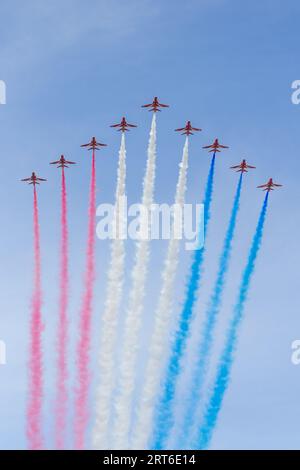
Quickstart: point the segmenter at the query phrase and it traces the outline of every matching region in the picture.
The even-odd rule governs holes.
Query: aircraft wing
[[[140,106],[146,108],[154,106],[153,105],[153,103],[149,104],[147,104]]]
[[[241,168],[241,165],[238,165],[230,167],[232,169],[236,169]]]
[[[76,162],[69,161],[65,161],[65,163],[70,164],[76,164]]]
[[[21,181],[26,181],[24,182],[29,181],[31,180],[31,176],[30,178],[21,179]]]
[[[269,186],[266,184],[262,185],[256,187],[258,188],[266,188]]]

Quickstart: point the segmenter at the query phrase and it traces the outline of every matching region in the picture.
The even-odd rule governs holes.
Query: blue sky
[[[90,160],[79,146],[94,135],[109,145],[97,158],[97,203],[113,201],[119,135],[108,127],[124,115],[139,127],[127,137],[128,173],[128,199],[133,202],[139,201],[151,115],[139,107],[156,95],[171,108],[158,115],[158,159],[156,197],[157,202],[172,202],[183,141],[173,130],[189,120],[204,131],[191,139],[188,202],[200,202],[210,161],[202,147],[217,137],[231,148],[217,162],[212,218],[207,244],[207,258],[204,283],[198,305],[199,315],[204,310],[216,272],[218,258],[237,178],[228,168],[245,157],[258,168],[245,181],[236,240],[218,336],[220,346],[226,320],[230,314],[263,196],[255,187],[272,176],[285,186],[271,196],[264,239],[247,306],[231,383],[211,448],[299,448],[299,368],[290,363],[291,341],[300,338],[299,319],[299,186],[298,146],[300,107],[291,103],[291,83],[299,77],[299,2],[217,0],[163,1],[151,0],[90,0],[87,5],[77,0],[67,0],[51,2],[4,0],[0,7],[2,22],[0,37],[0,78],[7,84],[7,104],[0,107],[0,152],[2,156],[2,183],[0,189],[2,205],[1,255],[0,338],[7,343],[7,365],[0,367],[0,448],[24,448],[24,412],[26,400],[28,325],[32,267],[31,190],[18,182],[34,170],[49,180],[39,191],[42,233],[45,329],[44,338],[47,402],[44,412],[49,446],[52,442],[53,370],[53,349],[57,308],[59,217],[59,174],[47,164],[62,153],[79,164],[68,172],[71,248],[72,298],[70,312],[72,329],[75,334],[81,290],[86,234],[86,209]],[[94,348],[97,344],[97,329],[102,308],[109,246],[99,241],[97,245],[97,269]],[[151,318],[160,281],[155,274],[160,269],[165,243],[154,241],[144,318]],[[182,252],[173,311],[179,311],[190,257],[188,252]],[[131,269],[132,245],[129,241],[127,271]],[[70,348],[70,362],[73,367],[73,355]]]

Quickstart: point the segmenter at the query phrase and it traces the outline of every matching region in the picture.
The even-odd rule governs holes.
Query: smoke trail
[[[68,328],[67,310],[68,300],[68,239],[67,216],[67,203],[66,182],[65,178],[64,167],[62,167],[61,198],[61,244],[60,255],[61,259],[60,276],[60,291],[59,308],[58,331],[58,341],[57,348],[58,352],[57,361],[57,391],[55,411],[55,440],[57,449],[64,449],[65,445],[66,413],[67,415],[67,393],[66,384],[68,375],[66,358],[67,352]]]
[[[85,433],[88,420],[88,396],[90,380],[89,362],[91,333],[91,321],[93,293],[93,286],[95,274],[95,229],[94,225],[96,205],[96,180],[95,153],[93,149],[92,162],[92,168],[90,190],[88,218],[88,233],[86,263],[85,286],[80,315],[79,332],[80,335],[77,347],[77,366],[78,370],[77,385],[75,391],[75,421],[74,425],[75,437],[75,449],[84,449]]]
[[[27,408],[27,436],[29,449],[34,450],[39,450],[43,448],[43,444],[42,425],[41,421],[43,392],[43,372],[41,339],[43,326],[41,312],[41,273],[40,250],[39,216],[37,194],[35,184],[34,187],[34,264],[34,288],[31,307],[30,334],[30,352],[29,375],[29,400]]]
[[[172,237],[169,242],[162,277],[162,285],[157,308],[155,314],[155,319],[154,330],[149,349],[149,359],[146,369],[144,386],[141,395],[141,401],[139,407],[136,428],[134,432],[133,443],[133,449],[144,449],[147,445],[152,426],[152,422],[156,396],[162,371],[162,359],[168,338],[168,334],[172,303],[172,295],[177,267],[180,244],[180,240]],[[188,138],[186,138],[180,167],[175,198],[175,202],[176,206],[182,208],[185,200],[186,185],[188,162]],[[173,229],[175,223],[173,219]]]
[[[100,380],[96,401],[96,422],[93,435],[93,439],[94,447],[98,449],[106,449],[110,442],[109,437],[110,404],[115,382],[115,372],[114,353],[117,336],[118,313],[120,305],[122,294],[125,255],[124,248],[124,242],[121,231],[124,224],[122,209],[120,206],[122,197],[125,197],[126,162],[125,133],[122,133],[121,144],[119,152],[118,175],[115,197],[116,237],[112,242],[111,247],[111,257],[108,275],[108,281],[105,305],[102,321],[99,358]]]
[[[119,449],[124,449],[128,448],[128,444],[131,416],[132,395],[134,390],[136,361],[139,344],[139,334],[141,326],[141,319],[145,287],[150,251],[149,240],[143,239],[139,239],[136,243],[135,263],[133,268],[132,277],[132,286],[129,297],[129,305],[125,322],[124,335],[124,340],[121,358],[119,377],[119,389],[115,404],[115,413],[113,427],[114,448]],[[148,152],[146,172],[144,179],[143,187],[142,206],[147,208],[149,214],[153,199],[155,176],[156,148],[156,116],[154,112],[152,121],[148,148]]]
[[[224,396],[229,384],[230,376],[234,358],[234,354],[237,343],[239,327],[243,318],[245,303],[246,302],[252,276],[254,271],[256,259],[261,245],[268,201],[268,192],[264,200],[263,206],[261,211],[249,254],[247,264],[243,273],[237,301],[228,329],[224,349],[220,358],[214,383],[210,397],[205,407],[203,422],[198,433],[197,439],[195,441],[196,448],[204,449],[209,446],[212,436],[222,404]]]
[[[243,174],[241,173],[238,183],[228,227],[227,229],[222,252],[219,261],[219,267],[216,280],[206,314],[203,329],[199,343],[199,348],[196,355],[198,359],[193,371],[192,385],[189,387],[190,395],[187,402],[187,408],[185,412],[185,417],[184,424],[180,423],[178,427],[182,431],[180,441],[182,442],[188,437],[192,424],[196,425],[200,414],[199,405],[199,397],[202,391],[203,382],[206,374],[213,341],[213,334],[217,319],[220,310],[225,283],[226,275],[228,271],[233,239],[234,235],[239,207]]]
[[[181,370],[181,359],[185,350],[190,331],[190,326],[193,319],[193,312],[197,296],[205,250],[202,248],[194,252],[192,265],[190,271],[184,303],[180,316],[178,329],[177,329],[172,347],[171,356],[167,367],[166,376],[161,397],[158,405],[157,414],[154,431],[154,437],[153,448],[158,449],[163,449],[174,421],[173,410],[173,406],[177,381]],[[203,202],[204,206],[204,232],[206,235],[210,214],[210,209],[213,190],[213,186],[215,162],[215,155],[214,153],[211,163],[206,185],[205,197]]]

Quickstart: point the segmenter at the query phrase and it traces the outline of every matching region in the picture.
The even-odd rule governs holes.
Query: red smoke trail
[[[95,160],[95,152],[93,149],[92,162],[92,167],[89,204],[88,223],[88,233],[86,263],[85,288],[80,316],[80,336],[77,348],[77,354],[78,380],[75,392],[75,449],[84,449],[85,432],[88,421],[88,395],[90,379],[89,364],[89,359],[91,332],[91,322],[93,291],[93,283],[95,275],[95,229],[94,224],[96,208],[96,183]]]
[[[57,390],[55,414],[55,440],[57,449],[63,449],[65,446],[65,435],[67,406],[67,393],[66,384],[68,375],[66,358],[67,352],[68,326],[67,312],[68,296],[68,239],[67,216],[67,200],[66,185],[64,167],[62,167],[61,205],[61,249],[60,288],[59,310],[58,331],[57,382]]]
[[[34,184],[34,289],[31,307],[30,334],[30,351],[29,374],[29,400],[27,408],[27,437],[30,450],[38,450],[43,448],[42,425],[41,420],[43,392],[42,369],[42,358],[41,337],[43,328],[41,314],[41,279],[40,244],[38,205],[36,189]]]

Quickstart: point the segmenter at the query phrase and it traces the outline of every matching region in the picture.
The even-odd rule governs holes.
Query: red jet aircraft
[[[257,167],[252,166],[247,164],[246,160],[245,159],[238,165],[230,167],[232,169],[236,169],[237,172],[247,172],[249,168],[250,169],[254,169]]]
[[[40,184],[39,182],[43,181],[47,181],[46,179],[40,178],[36,176],[35,172],[32,172],[32,173],[31,177],[23,179],[20,181],[27,182],[29,183],[27,184],[33,184],[35,186],[36,184]]]
[[[183,135],[193,135],[193,131],[200,131],[203,129],[197,128],[192,127],[190,120],[189,122],[188,120],[185,126],[186,127],[175,129],[176,132],[180,132],[183,131],[182,134]]]
[[[267,183],[263,185],[257,186],[257,188],[263,188],[263,191],[269,191],[274,190],[274,187],[280,187],[283,185],[274,183],[272,178],[271,177]]]
[[[223,145],[219,144],[219,143],[218,139],[214,139],[216,140],[213,143],[213,144],[206,146],[202,147],[205,149],[210,149],[209,152],[214,152],[214,153],[222,151],[219,149],[226,149],[230,147]]]
[[[97,142],[95,137],[92,137],[91,141],[90,142],[86,144],[82,144],[81,147],[88,147],[88,150],[99,150],[100,146],[101,147],[107,146],[107,144],[105,144]]]
[[[127,123],[126,119],[124,116],[119,124],[116,124],[112,125],[109,127],[115,128],[119,128],[118,131],[124,132],[129,131],[128,127],[132,128],[136,128],[138,126],[131,124]]]
[[[162,111],[158,108],[166,108],[170,106],[165,104],[159,103],[159,102],[157,97],[154,97],[153,102],[149,104],[144,105],[141,107],[146,108],[150,108],[149,111],[158,112]]]
[[[50,162],[51,165],[57,165],[57,168],[67,167],[68,169],[68,165],[72,164],[76,164],[76,163],[71,161],[67,161],[64,157],[64,155],[61,155],[60,159],[57,161]]]

